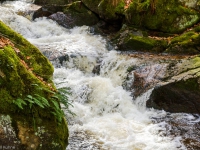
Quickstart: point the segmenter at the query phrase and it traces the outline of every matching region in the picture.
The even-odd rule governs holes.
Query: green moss
[[[200,25],[198,25],[198,26],[194,28],[195,33],[196,32],[200,32]]]
[[[167,44],[165,41],[160,40],[156,40],[146,37],[131,35],[129,35],[129,36],[125,38],[123,43],[124,47],[122,47],[130,50],[134,50],[145,51],[160,52],[163,51]]]
[[[189,31],[177,36],[172,39],[167,50],[166,51],[166,52],[175,53],[193,54],[198,54],[199,52],[198,48],[200,45],[199,40],[200,42],[200,34],[196,32],[194,31],[196,30],[191,30],[193,31]]]
[[[99,3],[98,8],[98,10],[100,17],[105,19],[108,20],[115,20],[119,19],[120,16],[118,16],[124,14],[124,7],[125,5],[124,0],[112,1],[114,0],[103,0]]]
[[[53,68],[49,61],[47,59],[36,47],[31,44],[25,39],[20,35],[15,32],[5,25],[0,21],[0,33],[4,36],[8,38],[14,43],[16,48],[20,49],[20,51],[19,55],[21,59],[25,61],[30,67],[31,68],[33,68],[33,72],[42,77],[45,81],[49,80],[48,82],[52,81],[48,79],[51,79],[53,72]]]
[[[195,57],[193,60],[192,58],[193,65],[196,67],[194,68],[199,67],[200,67],[200,56]]]
[[[174,0],[171,1],[163,0],[148,1],[148,0],[140,2],[136,1],[138,0],[133,0],[130,6],[125,13],[126,18],[128,23],[138,26],[148,28],[148,29],[160,31],[168,33],[179,33],[183,32],[186,28],[190,27],[197,23],[200,19],[200,14],[196,11],[192,9],[182,6],[178,1]]]

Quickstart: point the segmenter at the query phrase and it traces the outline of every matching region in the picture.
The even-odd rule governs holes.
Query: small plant
[[[35,110],[35,106],[38,106],[43,109],[48,108],[52,109],[51,113],[53,114],[59,123],[62,122],[62,121],[64,114],[63,110],[60,107],[60,103],[64,104],[67,110],[67,112],[73,115],[75,115],[74,113],[69,110],[69,105],[73,106],[72,105],[72,104],[68,102],[68,95],[71,94],[67,91],[70,89],[61,89],[57,92],[54,92],[48,89],[47,89],[42,88],[36,84],[32,84],[32,86],[35,86],[37,90],[41,91],[42,90],[51,94],[52,95],[49,100],[49,101],[44,97],[38,94],[31,95],[27,95],[24,99],[19,98],[15,100],[13,100],[13,103],[17,105],[20,109],[23,109],[24,106],[28,105],[31,110],[32,113],[34,108]],[[35,129],[35,124],[34,115],[33,116],[34,127]],[[50,105],[51,104],[53,105]]]
[[[74,106],[69,102],[68,97],[68,95],[71,95],[70,91],[69,93],[70,88],[59,88],[57,94],[56,92],[54,96],[51,97],[57,100],[64,105],[68,113],[74,116],[75,115],[71,110],[70,112],[69,106],[73,106],[72,107]]]
[[[17,105],[20,109],[23,109],[23,106],[21,105],[27,105],[25,101],[19,98],[15,100],[13,100],[13,103]]]

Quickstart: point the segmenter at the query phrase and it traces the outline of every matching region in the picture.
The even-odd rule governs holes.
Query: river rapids
[[[200,131],[199,126],[195,127],[200,121],[200,117],[196,115],[181,113],[171,114],[167,112],[153,109],[146,108],[146,102],[150,95],[153,87],[146,90],[139,96],[135,99],[134,92],[134,88],[130,90],[130,85],[134,80],[133,74],[126,72],[130,65],[140,66],[150,64],[153,69],[146,74],[149,81],[156,74],[162,76],[165,72],[166,63],[159,64],[157,59],[148,59],[148,63],[139,53],[140,57],[131,57],[129,53],[121,53],[114,50],[109,44],[104,37],[91,33],[88,26],[76,27],[72,29],[67,29],[60,26],[55,22],[46,18],[38,18],[33,21],[31,17],[33,11],[39,8],[39,6],[33,5],[30,0],[24,0],[22,1],[8,1],[0,5],[1,10],[0,19],[17,32],[21,34],[34,45],[40,49],[43,54],[47,56],[54,66],[54,82],[57,88],[70,88],[71,95],[69,95],[69,100],[72,105],[70,109],[75,115],[70,114],[66,110],[66,117],[68,121],[70,134],[67,150],[179,150],[194,149],[188,146],[183,143],[185,136],[191,136],[199,139],[199,136],[195,136],[195,132]],[[175,128],[172,124],[173,121],[179,124],[189,124],[187,128],[184,126]],[[186,135],[180,134],[184,128],[190,132]],[[155,70],[160,68],[159,73]]]

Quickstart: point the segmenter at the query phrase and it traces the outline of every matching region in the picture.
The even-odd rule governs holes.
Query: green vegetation
[[[54,149],[65,149],[68,143],[68,130],[64,114],[60,107],[60,100],[57,98],[55,98],[57,91],[51,79],[53,74],[53,67],[47,59],[39,50],[20,35],[15,32],[5,25],[4,23],[0,22],[0,98],[0,108],[1,114],[9,115],[12,119],[12,123],[14,130],[15,128],[16,133],[20,132],[19,123],[21,122],[28,128],[32,131],[37,127],[44,126],[46,130],[45,138],[46,142],[42,144],[41,150],[47,147],[51,148],[50,144],[53,142],[59,145]]]

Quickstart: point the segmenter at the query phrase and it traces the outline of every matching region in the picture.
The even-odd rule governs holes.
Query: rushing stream
[[[3,3],[0,7],[1,10],[0,19],[16,31],[21,34],[33,44],[39,48],[49,59],[55,67],[54,78],[54,82],[58,88],[69,87],[71,93],[69,100],[73,106],[69,109],[77,115],[73,116],[66,112],[66,117],[68,121],[70,134],[68,150],[170,150],[178,150],[191,149],[183,144],[183,137],[179,130],[175,128],[169,123],[175,120],[181,124],[182,121],[188,122],[191,126],[200,122],[199,115],[183,114],[171,114],[164,111],[160,111],[146,108],[145,104],[152,90],[151,88],[147,90],[140,96],[135,99],[133,90],[128,90],[129,84],[134,81],[134,75],[128,74],[127,70],[130,65],[140,66],[146,64],[145,60],[137,57],[131,57],[127,54],[121,54],[112,49],[103,37],[90,33],[88,26],[77,27],[70,29],[65,29],[54,22],[45,18],[39,18],[33,21],[29,20],[32,11],[39,7],[27,2],[19,1],[9,2]],[[161,68],[159,74],[161,77],[164,73],[165,63],[161,64],[157,64],[149,59],[148,63],[152,63],[157,68]],[[149,81],[152,75],[158,72],[151,71],[148,75]],[[191,134],[196,134],[193,127]],[[129,76],[129,81],[124,80]],[[195,129],[199,131],[199,127]],[[27,14],[22,16],[20,14]],[[199,138],[197,135],[195,138]],[[172,128],[174,132],[172,133]]]

